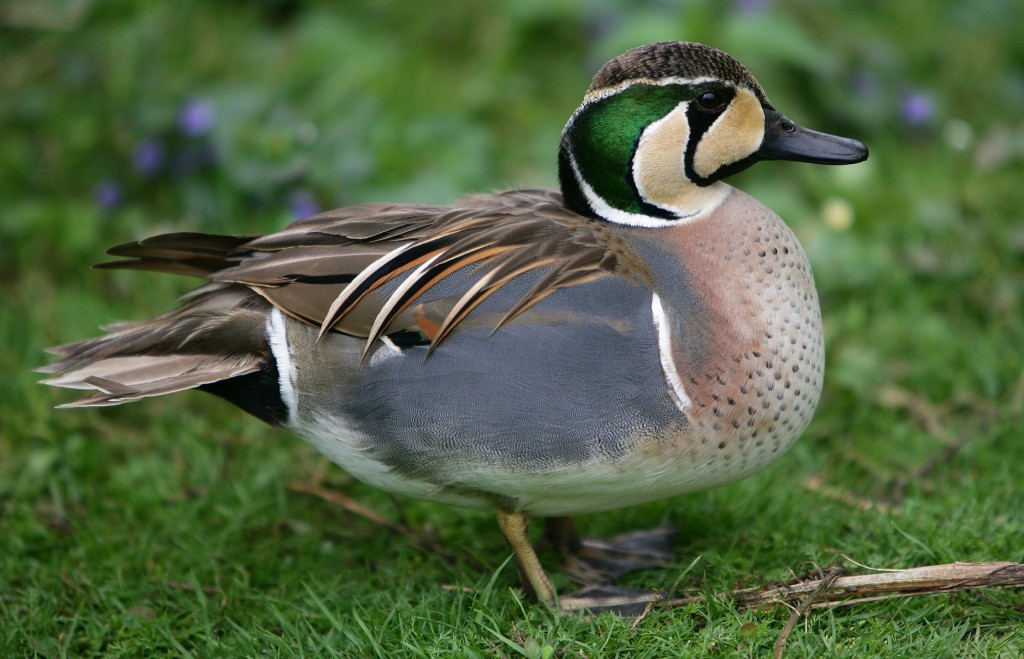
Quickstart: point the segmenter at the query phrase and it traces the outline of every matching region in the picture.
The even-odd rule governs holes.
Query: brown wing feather
[[[392,327],[410,306],[456,271],[468,267],[478,268],[482,274],[460,295],[452,299],[432,348],[445,339],[479,304],[521,274],[545,270],[532,288],[507,312],[499,327],[555,291],[613,274],[648,279],[639,259],[603,224],[586,219],[563,207],[559,193],[547,190],[520,190],[497,194],[471,197],[453,207],[373,204],[345,208],[307,218],[269,236],[206,236],[202,234],[171,234],[111,248],[110,254],[129,258],[102,267],[150,269],[202,275],[220,285],[239,285],[249,288],[292,317],[320,328],[321,335],[332,330],[367,338],[368,346]],[[380,295],[386,284],[401,281],[388,295]]]
[[[367,351],[382,334],[403,329],[418,329],[431,340],[430,352],[456,331],[482,302],[525,273],[541,273],[529,290],[505,312],[492,312],[495,331],[557,290],[615,274],[650,280],[640,262],[607,226],[579,216],[563,207],[560,195],[554,191],[528,190],[472,197],[453,207],[372,204],[341,209],[302,220],[275,234],[260,237],[173,233],[115,246],[107,253],[125,258],[98,267],[153,270],[207,278],[207,282],[190,293],[180,307],[151,321],[111,325],[106,336],[54,348],[59,360],[40,370],[56,374],[47,384],[93,391],[92,395],[69,405],[104,406],[206,385],[262,370],[268,358],[265,331],[268,303],[323,332],[332,330],[366,338]],[[458,272],[473,271],[464,288],[424,302],[424,296]]]
[[[519,191],[514,193],[472,198],[465,203],[466,208],[439,217],[422,239],[409,243],[383,257],[346,286],[330,307],[321,326],[321,333],[334,329],[360,335],[347,325],[346,316],[368,299],[371,293],[398,276],[407,275],[406,281],[383,303],[367,336],[369,344],[388,328],[395,316],[442,279],[453,271],[448,265],[465,260],[493,272],[492,276],[486,275],[454,304],[433,341],[432,349],[445,339],[475,307],[518,275],[543,268],[550,270],[516,305],[499,326],[515,317],[558,289],[576,285],[615,273],[649,279],[637,258],[603,226],[580,217],[556,203],[557,196],[546,192]],[[487,256],[479,259],[471,258],[478,252]]]

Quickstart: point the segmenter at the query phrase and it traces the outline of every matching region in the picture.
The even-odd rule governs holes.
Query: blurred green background
[[[605,533],[668,520],[681,528],[680,569],[637,579],[669,585],[697,555],[703,557],[681,583],[715,592],[787,577],[806,560],[825,564],[842,553],[879,567],[1024,558],[1022,419],[1024,384],[1024,8],[1018,0],[851,2],[836,0],[430,2],[9,0],[0,5],[0,280],[0,615],[5,655],[232,654],[457,654],[661,656],[668,652],[764,654],[786,616],[743,612],[718,599],[703,609],[654,615],[636,630],[623,621],[558,619],[514,597],[515,570],[498,570],[507,551],[488,516],[417,503],[405,506],[411,522],[476,555],[486,567],[445,564],[286,486],[290,479],[323,482],[389,512],[388,497],[351,481],[305,446],[210,398],[194,393],[111,410],[59,412],[50,408],[70,397],[34,384],[45,346],[95,335],[98,325],[160,313],[194,282],[145,273],[89,271],[109,245],[165,231],[267,232],[314,211],[365,201],[451,202],[469,192],[554,184],[559,132],[600,64],[632,46],[668,38],[705,42],[730,52],[753,71],[778,109],[805,126],[862,139],[872,149],[869,162],[839,169],[778,162],[760,165],[734,179],[793,225],[813,263],[824,310],[828,350],[826,389],[816,420],[793,453],[763,474],[728,488],[606,515],[586,522],[588,530]],[[841,654],[1021,653],[1021,593],[995,592],[818,613],[790,642],[795,652]],[[479,592],[441,590],[442,581]]]

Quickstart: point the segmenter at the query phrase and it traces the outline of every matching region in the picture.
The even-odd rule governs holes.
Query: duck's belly
[[[695,448],[670,454],[638,446],[616,458],[594,457],[583,461],[533,469],[503,463],[461,459],[456,455],[449,456],[453,468],[422,475],[398,468],[378,458],[372,448],[379,441],[353,428],[346,419],[324,416],[313,422],[296,425],[294,430],[358,480],[396,494],[470,508],[510,507],[540,516],[565,516],[610,510],[731,483],[759,470],[779,456],[766,451],[740,459],[736,450],[701,451]],[[662,444],[675,444],[679,438],[668,437]]]
[[[634,301],[628,309],[616,308],[614,321],[597,313],[580,314],[578,323],[522,324],[495,332],[468,330],[454,334],[426,360],[425,349],[377,350],[368,362],[358,363],[361,341],[334,334],[316,345],[308,328],[296,322],[288,325],[293,358],[311,351],[301,362],[317,366],[292,374],[296,404],[290,427],[359,480],[394,493],[468,507],[507,507],[543,516],[568,515],[613,509],[724,484],[754,473],[782,454],[803,430],[804,423],[778,432],[771,443],[738,441],[735,427],[702,422],[700,409],[687,409],[668,381],[649,291],[644,298],[632,290],[613,299]]]

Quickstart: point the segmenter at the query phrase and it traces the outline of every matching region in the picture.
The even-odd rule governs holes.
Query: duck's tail
[[[270,354],[267,325],[270,304],[246,286],[220,282],[210,282],[191,292],[182,306],[151,320],[116,324],[104,327],[106,335],[48,349],[60,359],[38,370],[52,375],[43,384],[86,391],[89,395],[59,407],[109,406],[184,390],[198,388],[220,395],[269,422],[280,422],[280,401],[264,400],[252,393],[267,388],[273,393],[277,390],[276,366]],[[234,264],[233,250],[253,237],[198,234],[170,234],[111,248],[108,253],[132,258],[97,267],[142,269],[205,277]]]

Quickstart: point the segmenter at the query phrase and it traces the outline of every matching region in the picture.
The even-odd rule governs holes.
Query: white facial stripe
[[[653,228],[675,226],[699,220],[716,210],[729,194],[731,187],[720,181],[699,189],[697,197],[701,203],[695,208],[665,207],[679,215],[675,218],[669,219],[652,217],[647,215],[626,212],[610,205],[593,189],[583,177],[571,149],[568,154],[573,173],[589,205],[600,218],[619,224],[638,227]],[[693,185],[687,182],[688,187]]]
[[[298,403],[295,387],[296,371],[288,341],[286,321],[283,313],[278,308],[272,308],[266,327],[272,354],[275,360],[279,376],[279,386],[281,398],[288,411],[288,418],[289,424],[293,422]]]
[[[673,402],[679,411],[685,414],[692,403],[684,388],[674,362],[671,341],[671,328],[670,321],[657,294],[653,292],[651,305],[654,324],[658,338],[659,355],[665,378],[669,386],[669,392]]]
[[[635,213],[630,213],[614,207],[607,203],[588,183],[583,177],[574,156],[570,149],[569,159],[575,177],[588,203],[598,216],[606,220],[616,223],[630,226],[651,228],[660,227],[675,226],[696,219],[697,214],[671,219],[657,218]]]
[[[695,85],[716,80],[710,77],[688,78],[670,77],[655,80],[646,78],[632,79],[613,86],[602,88],[588,92],[585,96],[581,104],[570,117],[566,125],[571,125],[580,113],[592,104],[616,94],[631,86],[638,84],[657,86],[680,85]]]
[[[696,78],[670,77],[657,79],[639,78],[629,80],[613,86],[602,88],[588,92],[583,98],[583,106],[590,104],[618,93],[631,86],[638,84],[657,86],[682,85],[696,85],[714,81],[724,84],[729,84],[711,77],[703,76]]]

